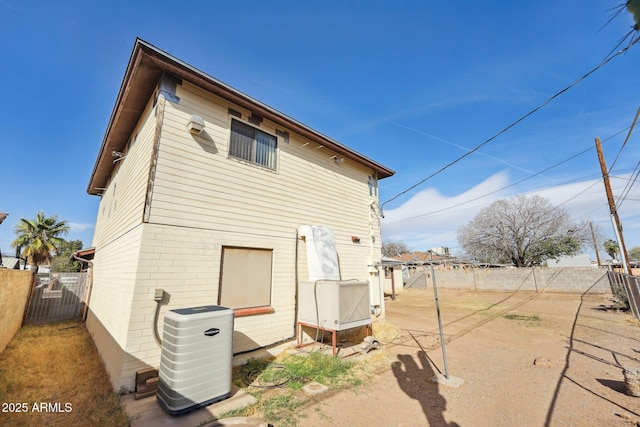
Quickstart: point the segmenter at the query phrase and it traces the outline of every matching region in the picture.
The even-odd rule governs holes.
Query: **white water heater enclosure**
[[[338,331],[371,324],[369,282],[353,280],[318,280],[316,281],[300,281],[298,290],[299,300],[299,312],[298,321],[310,325]]]
[[[157,400],[161,407],[171,415],[179,415],[227,398],[231,395],[232,357],[232,348],[234,313],[232,309],[213,305],[172,310],[166,313],[164,320]]]

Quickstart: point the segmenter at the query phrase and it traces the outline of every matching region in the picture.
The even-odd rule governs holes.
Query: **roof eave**
[[[146,104],[153,93],[162,74],[168,73],[201,87],[227,100],[306,138],[325,146],[340,155],[353,160],[375,170],[380,180],[391,176],[396,172],[379,163],[318,132],[290,117],[233,88],[146,42],[137,38],[105,134],[90,180],[87,192],[93,195],[99,195],[106,184],[113,168],[110,152],[123,150]]]

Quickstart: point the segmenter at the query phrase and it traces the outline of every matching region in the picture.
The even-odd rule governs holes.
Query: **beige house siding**
[[[272,251],[271,306],[274,312],[235,317],[233,353],[242,353],[293,339],[295,334],[297,280],[304,281],[308,278],[305,242],[297,235],[300,225],[326,226],[334,230],[342,278],[371,281],[372,304],[382,306],[378,278],[372,266],[381,259],[381,244],[377,189],[371,193],[370,182],[376,180],[376,169],[389,177],[393,172],[273,111],[257,125],[249,124],[277,137],[276,169],[272,170],[229,156],[230,129],[233,118],[248,124],[252,112],[238,105],[249,105],[242,100],[231,102],[221,96],[241,97],[236,92],[216,95],[182,79],[156,75],[161,80],[156,88],[145,86],[137,91],[121,91],[88,191],[101,197],[95,233],[94,282],[87,325],[103,358],[115,389],[122,387],[133,390],[136,371],[150,366],[159,367],[160,348],[154,337],[154,326],[161,333],[165,313],[169,310],[200,305],[218,304],[223,247],[268,249]],[[205,120],[205,130],[199,135],[192,135],[186,127],[193,114]],[[111,165],[110,150],[123,146],[127,133],[132,131],[123,153],[127,156]],[[155,72],[150,62],[143,58],[140,74]],[[125,76],[125,84],[144,85],[132,73]],[[159,306],[154,299],[156,289],[163,289],[165,297]],[[341,155],[315,141],[320,140],[345,154]],[[135,108],[120,107],[119,102],[139,106]],[[293,125],[288,128],[271,120]],[[151,97],[143,108],[145,96]],[[341,163],[333,160],[347,156]],[[132,115],[141,108],[140,116]],[[240,119],[230,109],[240,113]]]
[[[118,161],[107,186],[104,191],[99,205],[93,244],[96,249],[93,264],[93,284],[87,319],[87,327],[93,338],[110,375],[115,390],[122,386],[120,374],[129,337],[129,324],[134,307],[133,301],[143,229],[142,222],[152,148],[154,139],[155,121],[154,106],[150,103],[144,111],[125,151],[126,157]]]
[[[93,247],[99,247],[115,240],[140,224],[142,220],[146,194],[156,121],[155,108],[150,101],[141,116],[140,122],[132,134],[124,153],[126,157],[117,161],[107,187],[103,191],[99,206],[93,242]]]
[[[202,228],[258,235],[294,237],[298,226],[302,224],[329,225],[336,231],[337,244],[348,248],[342,259],[347,270],[342,272],[346,276],[365,276],[369,273],[362,265],[351,271],[349,254],[352,250],[360,258],[363,250],[379,254],[379,223],[370,224],[372,215],[368,206],[378,198],[370,196],[367,181],[372,171],[349,161],[337,165],[331,158],[334,154],[291,133],[288,143],[278,137],[278,166],[275,172],[228,157],[229,130],[231,118],[228,113],[228,107],[235,107],[184,82],[178,89],[179,105],[167,101],[149,222],[191,227],[195,224]],[[186,124],[193,113],[205,118],[207,137],[193,136],[186,131]],[[278,127],[265,120],[259,129],[274,135]],[[202,105],[202,110],[186,110],[185,105]],[[361,243],[354,246],[350,236],[360,236]],[[371,228],[377,237],[374,243],[370,237]],[[209,150],[202,147],[205,137],[208,141]],[[206,101],[215,108],[205,109]],[[243,118],[248,117],[249,112],[243,112]]]
[[[119,389],[121,385],[117,372],[121,370],[122,354],[128,345],[129,323],[132,316],[133,299],[137,274],[139,251],[143,227],[140,225],[102,246],[97,246],[94,258],[93,283],[88,315],[87,320],[87,326],[105,363],[115,389]]]
[[[153,296],[156,288],[164,289],[170,302],[161,305],[158,326],[160,332],[166,310],[206,304],[217,304],[222,246],[231,246],[273,249],[273,263],[271,304],[275,313],[236,318],[233,352],[248,351],[294,337],[295,330],[295,292],[296,264],[300,280],[307,279],[304,241],[296,241],[298,227],[303,224],[324,225],[334,229],[343,278],[374,279],[367,267],[368,260],[376,261],[380,255],[379,223],[375,222],[375,210],[368,206],[376,199],[370,196],[367,181],[372,172],[358,165],[346,163],[338,165],[330,158],[333,154],[291,135],[288,143],[278,138],[278,171],[271,171],[227,157],[230,119],[227,105],[192,86],[187,90],[179,90],[180,105],[166,101],[149,213],[149,223],[141,224],[146,178],[141,170],[151,156],[154,122],[152,114],[145,114],[136,143],[113,178],[103,197],[101,207],[112,206],[119,195],[134,207],[112,218],[121,218],[119,223],[100,212],[103,227],[96,229],[95,289],[92,298],[92,312],[111,333],[125,353],[118,385],[132,388],[136,370],[159,364],[160,349],[153,336],[153,322],[156,306]],[[185,128],[192,113],[206,117],[206,136],[192,136]],[[127,192],[111,192],[112,185],[129,182]],[[260,128],[275,135],[276,126],[264,122]],[[183,112],[185,104],[201,105],[202,110]],[[377,292],[377,279],[372,282],[373,298]],[[361,238],[360,244],[352,242],[352,235]],[[116,238],[118,228],[125,234]],[[215,107],[206,109],[207,102]]]

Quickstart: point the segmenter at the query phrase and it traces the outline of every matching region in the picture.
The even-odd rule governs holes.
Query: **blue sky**
[[[395,170],[396,176],[380,181],[380,199],[383,203],[478,145],[599,65],[634,24],[631,15],[624,11],[601,30],[621,1],[450,2],[390,1],[259,2],[173,1],[46,2],[0,0],[0,74],[5,98],[0,107],[0,211],[10,215],[0,226],[0,251],[12,254],[13,227],[21,217],[34,218],[39,210],[69,222],[71,230],[66,239],[79,239],[90,247],[99,199],[85,191],[136,36],[145,40],[209,74]],[[636,130],[622,152],[622,145],[640,103],[638,69],[639,45],[635,45],[513,128],[417,188],[384,206],[383,240],[401,240],[417,251],[444,245],[459,253],[455,231],[496,198],[538,192],[570,211],[574,218],[592,220],[609,237],[613,237],[593,138],[602,137],[608,165],[620,154],[612,171],[614,194],[619,198],[640,158],[640,131]],[[619,207],[628,248],[640,245],[640,194],[635,185]],[[541,174],[534,175],[583,151],[581,155]]]

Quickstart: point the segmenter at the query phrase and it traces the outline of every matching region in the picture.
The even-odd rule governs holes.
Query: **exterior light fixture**
[[[190,120],[187,125],[187,130],[188,128],[189,132],[195,135],[199,135],[204,129],[205,127],[205,123],[202,117],[198,115],[192,115]]]

